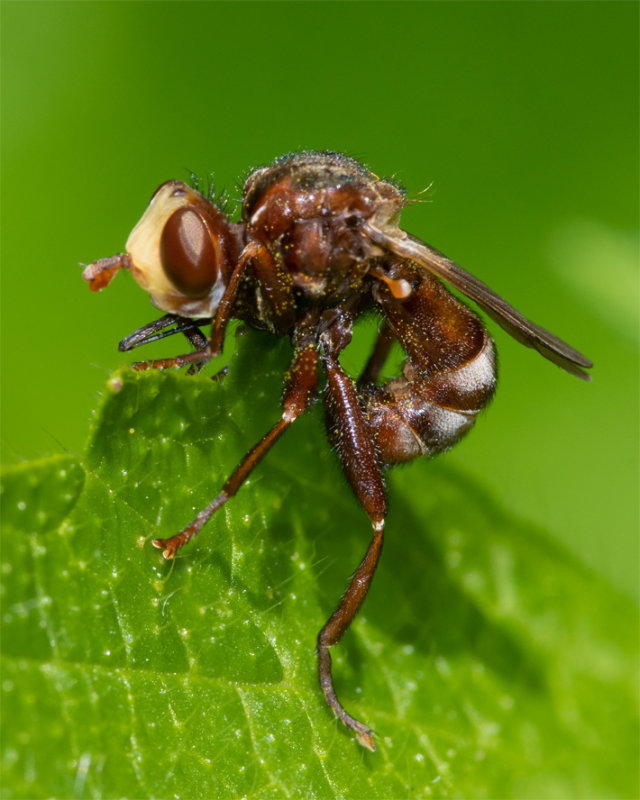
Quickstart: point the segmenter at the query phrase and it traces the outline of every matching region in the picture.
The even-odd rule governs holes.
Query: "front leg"
[[[159,359],[135,363],[132,367],[137,370],[160,369],[183,366],[187,364],[204,364],[221,353],[227,326],[235,308],[241,284],[250,268],[255,278],[263,307],[261,322],[280,334],[289,333],[295,321],[295,309],[290,279],[279,265],[265,245],[255,240],[250,240],[244,248],[230,277],[213,319],[209,342],[197,352],[166,359]]]
[[[295,352],[283,398],[283,411],[280,419],[267,433],[245,456],[225,483],[220,492],[207,507],[201,510],[191,522],[179,533],[167,539],[155,539],[153,545],[163,550],[163,554],[166,559],[172,559],[178,550],[197,534],[208,521],[240,488],[249,475],[289,426],[306,410],[316,397],[318,356],[314,337],[315,327],[304,319],[299,325],[294,336]]]
[[[262,252],[263,246],[253,241],[245,246],[230,277],[213,319],[212,329],[209,341],[196,352],[165,359],[158,359],[134,363],[133,368],[139,371],[150,369],[164,369],[183,366],[187,364],[204,364],[221,353],[226,329],[235,305],[240,284],[251,260]]]
[[[172,314],[168,314],[138,329],[120,341],[117,349],[121,352],[127,352],[142,346],[182,332],[196,350],[201,350],[206,346],[207,340],[200,330],[201,325],[209,324],[211,320],[205,319],[196,320],[189,318],[185,318]]]
[[[161,318],[140,328],[120,341],[118,348],[120,352],[126,352],[139,347],[168,337],[182,332],[194,349],[200,352],[207,347],[207,339],[200,329],[200,325],[207,324],[211,321],[207,319],[196,320],[172,314],[167,314]],[[206,363],[205,360],[191,365],[188,371],[190,375],[199,372]]]
[[[357,498],[372,522],[373,537],[365,556],[352,578],[340,603],[320,632],[317,641],[317,649],[320,684],[328,704],[340,720],[355,732],[359,743],[375,752],[375,743],[372,730],[346,712],[338,699],[333,684],[329,648],[337,644],[349,627],[369,590],[382,549],[386,504],[384,485],[371,432],[360,406],[354,383],[344,372],[337,359],[337,354],[348,341],[350,333],[341,320],[321,337],[323,348],[323,362],[327,376],[326,398],[328,434],[337,449],[344,471]]]

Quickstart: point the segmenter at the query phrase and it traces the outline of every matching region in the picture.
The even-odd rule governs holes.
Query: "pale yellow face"
[[[144,214],[132,231],[126,243],[126,248],[131,260],[129,268],[135,280],[149,295],[154,306],[163,311],[191,318],[206,318],[214,315],[224,291],[222,275],[205,298],[190,298],[181,293],[168,278],[162,265],[160,250],[160,241],[166,222],[175,211],[186,206],[194,206],[203,201],[201,195],[182,181],[170,181],[161,185],[152,198]]]

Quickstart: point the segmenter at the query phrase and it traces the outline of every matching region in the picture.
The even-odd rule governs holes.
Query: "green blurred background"
[[[541,525],[626,593],[637,595],[638,351],[636,332],[638,290],[638,5],[624,2],[406,3],[4,2],[2,6],[2,461],[10,463],[83,447],[91,412],[112,368],[131,360],[115,350],[120,338],[157,316],[145,296],[125,273],[102,295],[90,295],[77,264],[120,251],[155,187],[165,179],[215,171],[216,183],[238,197],[238,177],[278,155],[300,148],[333,148],[362,158],[379,175],[396,177],[413,196],[433,182],[427,202],[406,209],[403,226],[445,251],[531,317],[589,355],[596,364],[593,384],[583,384],[514,342],[492,323],[500,354],[501,384],[496,400],[475,431],[446,458],[482,480],[508,509]],[[344,361],[354,369],[359,356],[352,351]]]

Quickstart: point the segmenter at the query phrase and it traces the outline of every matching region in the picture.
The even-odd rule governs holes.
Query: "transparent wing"
[[[593,366],[589,359],[550,332],[527,319],[486,285],[434,248],[400,229],[387,232],[367,222],[364,227],[364,231],[374,243],[395,254],[412,260],[453,286],[475,302],[491,317],[514,338],[526,346],[536,349],[540,354],[576,377],[589,381],[591,377],[585,370]]]

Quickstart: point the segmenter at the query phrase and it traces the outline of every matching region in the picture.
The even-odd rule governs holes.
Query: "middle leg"
[[[189,525],[177,534],[167,539],[157,539],[153,541],[154,546],[163,550],[163,554],[166,559],[172,559],[177,551],[199,532],[218,509],[234,496],[251,472],[263,458],[288,427],[307,409],[316,396],[317,388],[317,370],[318,354],[315,345],[313,324],[304,319],[298,327],[294,338],[295,344],[295,353],[283,400],[283,410],[281,418],[261,440],[246,455],[223,486],[222,490],[211,503],[199,512]]]

